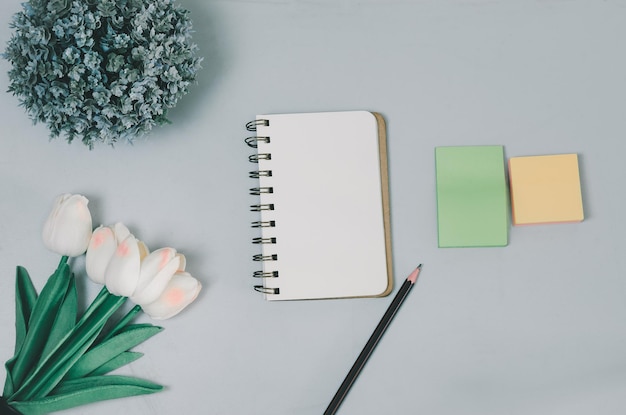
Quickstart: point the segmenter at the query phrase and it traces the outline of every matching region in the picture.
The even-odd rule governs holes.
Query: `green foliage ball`
[[[11,26],[14,31],[3,56],[11,63],[9,92],[16,96],[34,123],[43,122],[49,127],[51,139],[62,135],[70,142],[77,138],[91,148],[98,142],[112,145],[122,138],[129,141],[150,131],[153,127],[167,122],[167,113],[188,90],[200,68],[201,58],[196,57],[197,46],[191,42],[191,22],[188,11],[168,0],[29,0],[23,4],[23,10],[14,15]]]

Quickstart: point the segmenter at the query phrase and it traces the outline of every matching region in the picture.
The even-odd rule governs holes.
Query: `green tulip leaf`
[[[130,386],[138,388],[145,389],[155,392],[162,390],[163,386],[144,379],[121,375],[108,375],[106,376],[95,376],[68,381],[64,381],[59,387],[55,389],[51,396],[57,396],[63,394],[69,394],[94,388],[104,388],[112,386]]]
[[[61,344],[46,357],[24,381],[11,399],[22,401],[38,399],[44,397],[53,390],[66,374],[90,347],[108,320],[122,304],[126,301],[126,297],[119,297],[106,292],[96,298],[72,331]]]
[[[48,280],[41,292],[32,309],[27,331],[20,349],[16,355],[15,359],[11,372],[12,379],[15,389],[20,388],[27,375],[38,362],[47,341],[49,332],[53,325],[59,309],[67,292],[70,281],[70,269],[66,262],[62,262],[54,273]]]
[[[73,275],[71,275],[67,292],[59,309],[50,332],[45,346],[41,356],[42,359],[54,350],[59,343],[70,333],[76,324],[78,303],[75,279]]]
[[[28,329],[28,325],[32,310],[37,299],[37,293],[34,287],[31,279],[27,271],[24,267],[18,266],[16,270],[15,297],[15,323],[16,333],[14,357],[8,360],[5,365],[6,371],[6,379],[3,392],[3,396],[10,396],[13,392],[13,382],[11,374],[18,354],[24,342]]]
[[[95,347],[86,353],[81,357],[67,374],[67,379],[72,379],[84,377],[122,353],[127,351],[153,336],[162,330],[162,328],[149,324],[134,324],[126,327],[116,335]]]
[[[63,382],[50,396],[41,399],[26,401],[10,401],[11,406],[25,415],[43,415],[51,412],[63,410],[99,401],[153,393],[163,390],[162,386],[145,380],[123,376],[96,376]]]
[[[35,374],[28,377],[20,389],[17,390],[11,399],[24,401],[37,400],[43,398],[51,392],[60,382],[69,369],[85,352],[98,334],[94,333],[90,339],[72,349],[71,353],[61,356],[50,365],[48,360],[42,365],[37,367]]]
[[[4,385],[3,396],[10,396],[13,394],[14,388],[13,382],[10,371],[10,363],[12,363],[12,359],[5,364],[6,372],[5,384]]]
[[[30,277],[27,271],[24,267],[18,266],[16,270],[16,296],[15,300],[16,312],[16,333],[15,354],[18,353],[24,341],[28,327],[28,323],[35,303],[37,299],[37,293]]]
[[[137,360],[143,356],[143,353],[137,352],[133,352],[129,351],[127,352],[123,352],[94,370],[90,372],[89,376],[99,376],[107,374],[115,370],[133,362]]]

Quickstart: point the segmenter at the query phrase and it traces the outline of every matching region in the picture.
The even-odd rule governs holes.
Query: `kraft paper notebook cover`
[[[249,175],[259,182],[250,191],[257,199],[250,208],[260,216],[251,224],[261,232],[254,240],[261,252],[253,257],[260,269],[253,274],[258,279],[254,288],[264,294],[267,300],[289,300],[381,296],[387,295],[392,290],[392,269],[385,122],[380,114],[364,111],[347,111],[342,112],[260,115],[246,125],[249,130],[257,133],[245,141],[257,150],[249,160],[258,165]]]
[[[508,234],[509,222],[508,217],[509,203],[507,185],[505,174],[504,151],[502,146],[452,146],[435,148],[437,204],[438,220],[438,247],[475,247],[506,246],[508,242]]]

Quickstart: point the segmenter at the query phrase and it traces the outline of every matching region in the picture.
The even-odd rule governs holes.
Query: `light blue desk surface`
[[[185,313],[163,323],[165,331],[138,348],[146,355],[129,367],[133,374],[168,386],[163,393],[106,402],[65,412],[69,415],[125,413],[140,415],[321,415],[392,298],[268,303],[252,290],[255,247],[249,242],[253,238],[248,153],[244,124],[258,113],[299,112],[364,109],[382,112],[388,125],[392,234],[396,284],[423,261],[422,276],[340,408],[340,414],[517,415],[623,415],[626,408],[626,203],[624,184],[626,177],[626,1],[396,1],[374,0],[245,1],[179,0],[193,15],[196,40],[205,59],[198,83],[169,115],[174,124],[155,130],[149,140],[90,150],[78,143],[50,142],[44,125],[34,126],[8,92],[0,96],[0,329],[0,360],[7,360],[13,352],[13,289],[15,265],[26,265],[39,289],[59,259],[40,243],[41,228],[54,196],[68,191],[89,196],[95,224],[123,221],[149,246],[172,245],[187,255],[189,271],[204,282],[203,294]],[[504,145],[506,157],[563,153],[579,153],[586,219],[582,223],[512,228],[506,248],[438,249],[433,148],[445,145]],[[20,9],[21,0],[0,2],[0,45],[10,38],[9,17]],[[8,62],[0,60],[0,90],[6,91]],[[97,287],[85,282],[80,288],[85,295],[95,294]]]

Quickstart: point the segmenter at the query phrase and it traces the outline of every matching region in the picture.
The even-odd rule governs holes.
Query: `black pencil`
[[[374,349],[409,292],[415,283],[421,270],[421,263],[407,278],[400,288],[387,310],[350,370],[325,411],[323,415],[334,415]]]

